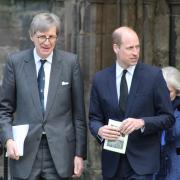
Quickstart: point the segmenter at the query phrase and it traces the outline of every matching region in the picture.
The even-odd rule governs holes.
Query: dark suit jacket
[[[128,96],[128,100],[125,115],[125,117],[122,116],[119,111],[118,100],[116,88],[116,64],[101,71],[96,74],[93,81],[90,101],[89,124],[91,133],[97,138],[99,128],[108,123],[108,119],[112,119],[116,120],[121,121],[126,118],[142,118],[145,122],[145,129],[143,133],[139,130],[134,132],[129,135],[126,154],[130,164],[136,173],[143,175],[144,174],[151,174],[158,170],[159,166],[160,144],[160,131],[164,128],[169,128],[173,124],[174,120],[173,113],[168,90],[160,69],[143,64],[140,63],[136,66],[133,77],[130,91]],[[119,161],[120,154],[116,153],[110,151],[102,150],[102,172],[103,176],[108,177],[112,177],[115,173],[117,169]]]
[[[13,138],[12,129],[12,125],[30,124],[30,128],[24,144],[24,156],[17,161],[13,160],[10,161],[11,172],[12,176],[23,178],[27,178],[31,171],[33,163],[36,157],[43,129],[45,130],[51,154],[58,173],[61,177],[67,177],[73,174],[74,157],[75,155],[86,158],[86,126],[83,95],[83,87],[79,64],[76,55],[62,51],[55,50],[53,56],[51,70],[47,103],[44,118],[42,113],[38,91],[36,69],[33,54],[33,49],[10,55],[6,64],[2,88],[0,103],[0,126],[3,143],[5,143],[9,138]],[[13,113],[17,114],[13,118]]]
[[[173,127],[173,134],[175,137],[175,144],[177,149],[178,147],[180,151],[180,98],[178,95],[173,102],[174,115],[176,120],[176,122],[174,126]]]

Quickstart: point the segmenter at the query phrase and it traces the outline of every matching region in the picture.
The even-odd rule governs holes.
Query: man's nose
[[[49,38],[45,38],[47,39],[44,41],[44,44],[49,44],[50,43],[50,39]]]

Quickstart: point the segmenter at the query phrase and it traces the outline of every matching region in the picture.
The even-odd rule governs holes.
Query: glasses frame
[[[36,37],[37,37],[40,44],[44,43],[48,40],[51,44],[55,43],[57,40],[57,36],[51,35],[48,36],[44,35],[36,35]]]

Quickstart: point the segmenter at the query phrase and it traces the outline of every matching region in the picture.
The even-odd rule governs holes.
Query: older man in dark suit
[[[34,49],[27,50],[9,55],[5,69],[0,104],[0,124],[1,134],[3,142],[6,146],[8,155],[10,158],[10,171],[13,180],[19,180],[23,179],[32,180],[38,180],[42,179],[51,180],[60,180],[68,179],[72,176],[80,176],[83,169],[83,161],[86,157],[86,126],[83,95],[83,85],[78,61],[76,55],[55,49],[56,42],[60,28],[60,23],[58,17],[51,13],[40,13],[33,18],[30,28],[30,37],[35,46]],[[29,130],[24,143],[24,155],[19,157],[19,151],[13,138],[12,125],[22,125],[29,124]],[[13,116],[14,112],[17,115]]]
[[[125,155],[102,149],[102,172],[104,180],[152,180],[153,176],[152,175],[158,170],[160,162],[160,140],[161,130],[169,128],[174,123],[174,119],[168,90],[160,69],[138,62],[139,58],[140,46],[139,39],[135,31],[128,27],[120,27],[113,32],[113,48],[117,59],[115,64],[97,73],[94,78],[92,85],[89,116],[91,133],[102,143],[106,140],[115,140],[120,136],[124,134],[129,134],[126,152]],[[119,128],[112,127],[107,125],[109,119],[113,119],[117,121],[122,121],[122,126]]]

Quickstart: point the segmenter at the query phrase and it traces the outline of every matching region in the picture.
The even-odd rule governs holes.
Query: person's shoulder
[[[137,69],[141,69],[143,71],[144,75],[146,75],[154,77],[157,76],[160,72],[162,74],[161,68],[156,66],[142,63],[139,63],[137,67]]]
[[[55,49],[53,53],[54,53],[53,58],[61,62],[65,65],[70,66],[75,66],[73,65],[78,63],[79,65],[79,61],[77,55],[73,53],[57,49]]]
[[[32,56],[33,54],[33,49],[28,49],[20,51],[15,51],[10,53],[7,55],[9,60],[10,60],[15,63],[16,62],[21,62],[23,60],[27,59],[27,58]]]
[[[160,67],[158,67],[156,66],[143,63],[139,63],[139,67],[142,68],[147,71],[153,72],[157,72],[161,71]]]
[[[103,76],[107,75],[113,71],[113,66],[108,66],[110,67],[107,67],[101,70],[96,72],[95,75],[95,76],[99,76],[97,77],[102,76]]]
[[[62,59],[73,59],[73,58],[77,57],[77,55],[71,52],[69,52],[62,50],[55,49],[55,51],[54,52],[56,56],[61,58]]]
[[[20,57],[28,54],[33,52],[33,49],[25,49],[27,50],[17,51],[19,50],[9,53],[9,56],[14,57]]]
[[[100,80],[98,79],[103,80],[104,79],[106,81],[110,74],[111,76],[114,72],[115,74],[115,64],[112,64],[114,65],[105,68],[101,70],[96,72],[93,77],[94,80]]]

